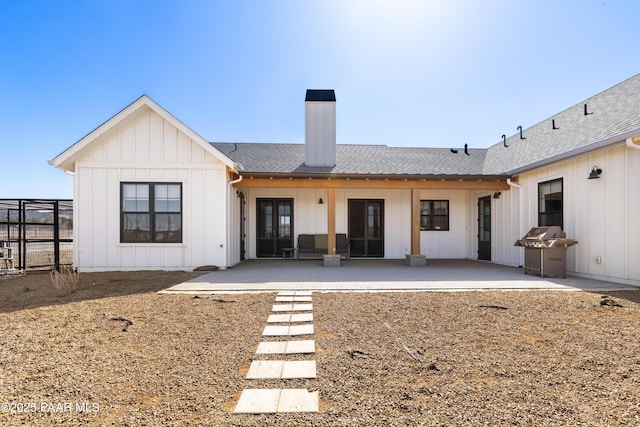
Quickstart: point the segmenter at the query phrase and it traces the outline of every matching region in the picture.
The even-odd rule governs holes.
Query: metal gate
[[[0,199],[0,246],[9,246],[12,250],[14,267],[20,270],[53,268],[58,269],[62,265],[71,265],[73,261],[72,257],[73,237],[73,200],[31,199]]]

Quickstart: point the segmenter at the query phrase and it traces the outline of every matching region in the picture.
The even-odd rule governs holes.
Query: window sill
[[[116,245],[119,247],[145,247],[152,246],[157,247],[155,246],[167,247],[172,246],[179,247],[183,247],[187,245],[184,242],[180,243],[173,243],[151,242],[141,243],[143,242],[136,243],[120,242]]]

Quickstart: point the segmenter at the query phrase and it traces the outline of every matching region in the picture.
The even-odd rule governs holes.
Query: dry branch
[[[104,316],[107,320],[116,321],[121,321],[125,322],[125,326],[124,324],[122,331],[127,332],[129,327],[133,324],[133,322],[125,318],[118,316],[109,316],[105,313]]]
[[[392,329],[392,328],[389,324],[385,322],[384,326],[393,333],[396,339],[402,346],[405,351],[413,358],[418,361],[422,362],[422,356],[423,352],[421,349],[409,347],[402,338],[397,335]]]
[[[221,298],[218,298],[210,296],[207,297],[203,296],[196,295],[191,299],[206,299],[211,300],[217,302],[226,303],[230,303],[237,302],[234,300],[225,300]]]
[[[368,359],[373,358],[373,356],[367,353],[363,352],[359,350],[354,350],[349,348],[346,353],[352,358],[359,358]]]

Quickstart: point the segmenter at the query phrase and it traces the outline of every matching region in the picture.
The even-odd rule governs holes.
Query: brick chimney
[[[333,167],[336,163],[336,100],[334,90],[307,90],[305,101],[305,164],[308,166],[316,166]]]

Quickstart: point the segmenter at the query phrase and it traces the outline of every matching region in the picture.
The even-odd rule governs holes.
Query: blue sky
[[[272,1],[154,0],[81,0],[33,1],[0,1],[0,173],[1,177],[0,198],[72,198],[72,178],[46,163],[143,94],[148,95],[208,141],[241,142],[304,142],[304,97],[306,89],[335,89],[337,100],[337,143],[384,144],[391,146],[460,147],[482,148],[501,142],[501,134],[514,135],[518,126],[528,127],[640,72],[640,2],[633,0],[392,0],[276,0]]]

